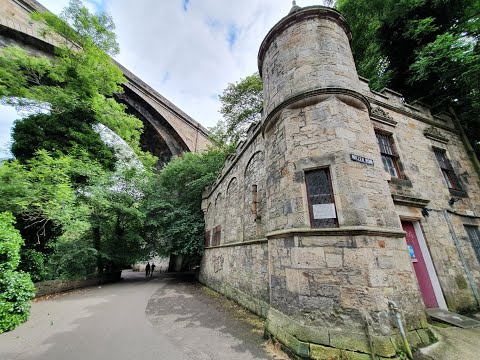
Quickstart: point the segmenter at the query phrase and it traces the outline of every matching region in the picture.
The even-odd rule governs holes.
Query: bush
[[[18,325],[28,319],[30,308],[30,301],[35,294],[35,289],[29,274],[20,271],[16,271],[20,261],[20,249],[23,243],[20,233],[13,227],[14,218],[11,213],[5,212],[0,214],[0,333],[14,329]]]
[[[42,253],[35,250],[26,248],[22,248],[21,253],[21,257],[20,264],[18,268],[20,270],[30,274],[32,281],[37,282],[43,281],[47,279],[47,271],[45,265],[45,255]]]

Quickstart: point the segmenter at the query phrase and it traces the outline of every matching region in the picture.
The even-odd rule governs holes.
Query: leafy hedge
[[[23,243],[20,233],[13,227],[14,219],[12,214],[8,212],[4,212],[0,214],[0,333],[14,329],[18,325],[28,319],[30,310],[30,301],[33,297],[35,293],[34,285],[29,274],[20,271],[16,271],[20,261],[20,249]]]

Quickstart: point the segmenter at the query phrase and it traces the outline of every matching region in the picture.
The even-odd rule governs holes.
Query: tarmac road
[[[124,280],[117,283],[80,290],[48,300],[33,303],[30,320],[9,333],[0,334],[0,360],[121,360],[125,359],[194,360],[228,360],[273,359],[264,346],[261,323],[256,317],[198,284],[189,275],[159,275],[147,280],[143,273],[123,272]]]

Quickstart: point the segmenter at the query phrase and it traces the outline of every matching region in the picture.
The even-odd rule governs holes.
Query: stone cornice
[[[393,117],[380,107],[372,107],[371,113],[370,115],[371,119],[394,127],[398,124],[393,118]]]
[[[269,240],[285,238],[295,236],[360,236],[365,235],[400,238],[405,236],[405,231],[398,229],[386,229],[363,226],[350,226],[352,227],[328,228],[317,229],[307,228],[296,228],[274,231],[266,234],[265,237]]]
[[[297,236],[315,236],[319,237],[330,236],[373,236],[393,238],[403,238],[405,234],[404,230],[390,229],[384,229],[362,226],[354,226],[352,227],[330,228],[317,229],[307,228],[297,228],[274,231],[266,234],[264,238],[248,241],[223,244],[217,246],[205,247],[205,250],[229,247],[243,246],[266,243],[269,241]]]
[[[265,238],[261,238],[263,239],[258,239],[249,241],[239,242],[224,244],[223,244],[216,246],[205,247],[205,250],[212,249],[224,248],[229,247],[244,246],[257,244],[266,243],[269,241]]]
[[[423,208],[428,205],[429,202],[430,204],[430,200],[418,198],[416,197],[408,196],[397,194],[392,194],[392,197],[395,204],[408,206],[418,208]]]
[[[309,6],[300,9],[292,13],[290,13],[279,21],[268,33],[261,44],[258,55],[258,65],[260,76],[262,76],[262,67],[265,54],[269,48],[271,43],[275,37],[291,26],[297,23],[308,19],[317,18],[326,18],[336,22],[339,26],[343,28],[350,42],[352,37],[348,23],[341,13],[331,8],[322,6]]]
[[[397,106],[392,105],[388,103],[381,101],[367,95],[366,97],[372,105],[373,104],[378,105],[393,111],[409,117],[416,120],[420,121],[429,125],[432,125],[447,131],[457,134],[460,132],[455,128],[450,127],[439,123],[424,116],[418,115],[403,109]]]
[[[449,142],[449,139],[448,139],[441,134],[438,129],[438,128],[432,125],[424,131],[424,136],[428,138],[445,144]]]
[[[264,133],[270,127],[272,122],[275,121],[284,109],[288,109],[313,105],[326,100],[331,96],[334,95],[340,100],[353,106],[360,108],[363,106],[370,112],[371,108],[368,99],[360,93],[353,90],[342,88],[336,88],[332,87],[330,88],[320,88],[311,90],[291,97],[285,100],[277,106],[271,111],[269,113],[262,124],[262,132]],[[346,101],[348,97],[350,101]]]

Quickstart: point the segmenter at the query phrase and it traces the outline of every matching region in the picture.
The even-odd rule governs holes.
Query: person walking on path
[[[151,268],[150,276],[152,277],[153,276],[154,268],[156,267],[154,263],[152,263]]]
[[[147,278],[150,272],[150,267],[151,269],[150,264],[148,261],[145,269],[146,273],[146,276]]]

